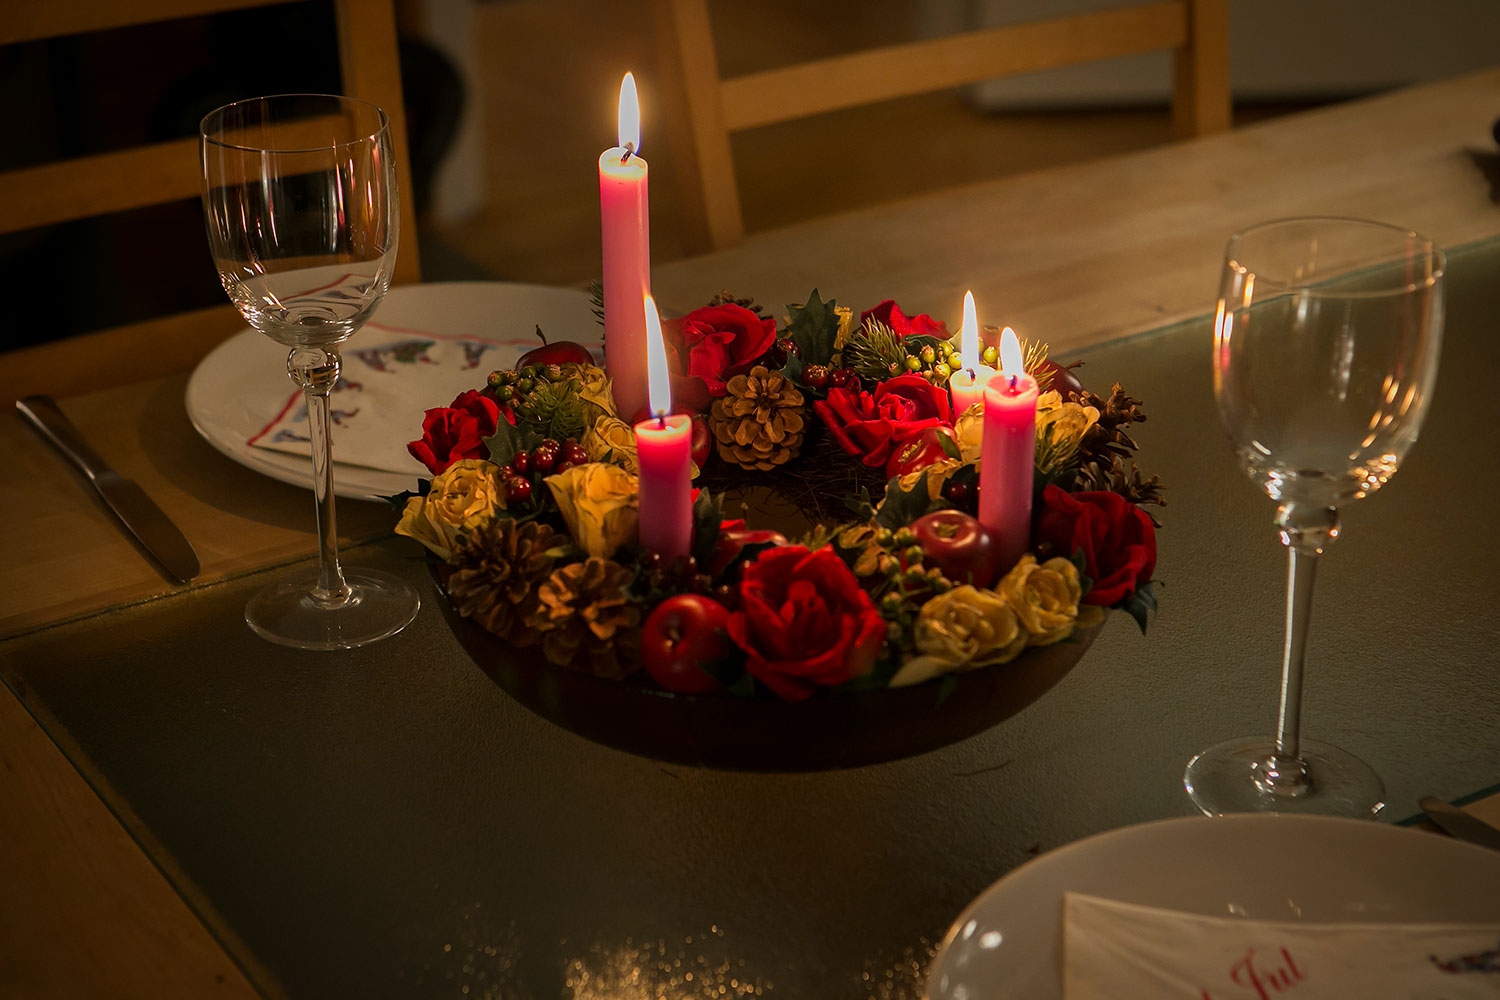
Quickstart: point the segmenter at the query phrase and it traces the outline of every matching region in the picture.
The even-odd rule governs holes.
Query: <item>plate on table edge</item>
[[[1079,840],[1025,863],[989,887],[955,921],[932,964],[923,996],[931,1000],[995,997],[1060,998],[1063,892],[1074,891],[1125,902],[1211,916],[1283,921],[1396,923],[1500,923],[1500,895],[1476,891],[1479,884],[1500,884],[1500,853],[1423,831],[1358,820],[1311,816],[1249,814],[1168,819],[1122,828]]]
[[[730,770],[770,772],[820,771],[882,763],[938,749],[982,732],[1024,709],[1059,682],[1084,655],[1104,623],[1057,644],[1030,648],[1010,663],[954,674],[951,686],[935,681],[897,689],[821,694],[797,703],[729,696],[682,695],[649,685],[644,679],[614,681],[550,665],[537,647],[518,649],[457,612],[443,585],[448,566],[429,563],[443,613],[456,638],[479,667],[508,694],[538,716],[591,741],[656,760]]]
[[[218,345],[196,367],[187,384],[184,404],[193,427],[215,449],[243,466],[280,481],[312,490],[311,458],[249,446],[248,441],[274,418],[296,389],[285,373],[286,347],[247,327]],[[409,326],[436,333],[471,336],[517,348],[516,356],[537,345],[533,328],[539,324],[551,339],[584,339],[592,350],[600,333],[589,294],[584,290],[501,282],[442,282],[391,287],[371,321],[382,326]],[[412,472],[408,474],[334,462],[334,493],[341,498],[375,500],[415,488],[417,478],[429,475],[414,459]],[[449,400],[412,400],[411,438],[420,437],[423,412]],[[360,331],[345,343],[357,347],[374,334]],[[334,431],[334,451],[337,455],[338,432]]]

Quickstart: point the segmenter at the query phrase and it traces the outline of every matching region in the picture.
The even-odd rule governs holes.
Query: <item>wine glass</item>
[[[372,104],[337,95],[284,95],[239,101],[209,113],[200,125],[204,212],[209,245],[225,292],[253,328],[288,348],[287,373],[303,390],[308,415],[319,538],[319,567],[274,585],[251,598],[244,615],[252,630],[273,642],[306,649],[354,648],[395,634],[414,618],[420,601],[412,587],[394,575],[368,569],[342,570],[338,557],[331,457],[329,395],[340,373],[339,345],[368,321],[388,288],[398,243],[398,205],[391,135],[386,113]]]
[[[1284,219],[1254,226],[1229,239],[1221,278],[1214,333],[1214,388],[1221,417],[1245,471],[1278,505],[1275,519],[1289,562],[1279,719],[1275,738],[1239,738],[1207,749],[1189,761],[1183,783],[1196,805],[1209,815],[1256,810],[1372,817],[1383,807],[1384,785],[1371,768],[1349,752],[1299,736],[1303,663],[1318,556],[1339,536],[1339,506],[1371,494],[1387,483],[1415,441],[1433,390],[1441,343],[1445,257],[1432,242],[1411,231],[1371,221],[1328,217]]]

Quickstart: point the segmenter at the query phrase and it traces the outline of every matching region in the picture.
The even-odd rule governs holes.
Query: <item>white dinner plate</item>
[[[486,371],[455,373],[462,383],[454,385],[449,398],[468,388],[479,388],[487,371],[509,365],[524,352],[539,345],[533,332],[539,324],[551,340],[576,340],[594,349],[601,335],[587,291],[500,282],[454,282],[396,286],[389,291],[369,324],[343,345],[349,352],[396,328],[409,328],[451,337],[471,338],[498,344],[502,349],[486,356]],[[251,446],[248,442],[279,414],[295,390],[284,369],[287,348],[248,328],[220,344],[196,368],[186,388],[186,409],[195,428],[216,449],[240,464],[281,481],[311,489],[311,458]],[[414,488],[417,477],[428,474],[413,458],[410,470],[396,471],[338,463],[338,429],[334,429],[334,490],[340,498],[375,499]],[[400,424],[411,428],[411,438],[420,437],[423,412],[430,407],[446,405],[449,399],[414,398],[401,404],[410,411]]]
[[[1202,915],[1274,921],[1406,923],[1500,923],[1500,853],[1427,832],[1362,821],[1300,816],[1238,815],[1172,819],[1123,828],[1075,842],[1022,865],[989,888],[957,918],[932,965],[925,991],[930,1000],[996,1000],[1060,997],[1062,896],[1067,891]]]

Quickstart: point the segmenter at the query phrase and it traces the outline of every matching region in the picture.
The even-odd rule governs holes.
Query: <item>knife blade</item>
[[[1434,824],[1453,837],[1474,844],[1500,850],[1500,830],[1435,796],[1425,796],[1419,800],[1419,806]]]
[[[134,538],[168,579],[180,583],[188,583],[200,573],[199,561],[192,546],[167,516],[134,482],[119,475],[97,454],[51,398],[44,395],[32,395],[16,401],[16,408],[49,443],[81,470],[130,536]]]

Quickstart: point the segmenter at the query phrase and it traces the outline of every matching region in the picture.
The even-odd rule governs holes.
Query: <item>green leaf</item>
[[[495,434],[483,440],[490,452],[490,460],[498,465],[507,465],[516,454],[526,448],[523,432],[502,418],[498,423]]]
[[[941,706],[956,691],[958,680],[952,673],[943,676],[938,691],[936,705]]]
[[[731,684],[727,686],[727,691],[734,696],[752,698],[756,696],[757,690],[753,676],[746,670]]]
[[[1148,617],[1158,608],[1152,580],[1137,588],[1131,595],[1114,605],[1129,614],[1135,620],[1144,635],[1147,630]]]
[[[928,493],[928,473],[923,472],[909,490],[903,491],[900,486],[900,477],[893,477],[888,481],[884,498],[874,516],[874,520],[883,527],[895,530],[905,526],[925,514],[933,505]]]
[[[940,433],[936,436],[943,451],[948,458],[962,460],[963,457],[961,449],[952,434]]]
[[[809,295],[807,302],[801,305],[787,305],[789,320],[785,330],[797,348],[797,356],[803,366],[810,364],[830,364],[834,354],[839,322],[835,310],[836,300],[822,301],[816,288]],[[800,374],[800,366],[796,374]]]
[[[701,489],[693,507],[693,540],[692,553],[700,567],[708,566],[717,547],[721,532],[723,496],[712,494],[708,489]]]
[[[846,496],[844,500],[845,507],[862,520],[868,520],[875,515],[875,506],[870,495],[868,487],[862,486],[857,494]]]

